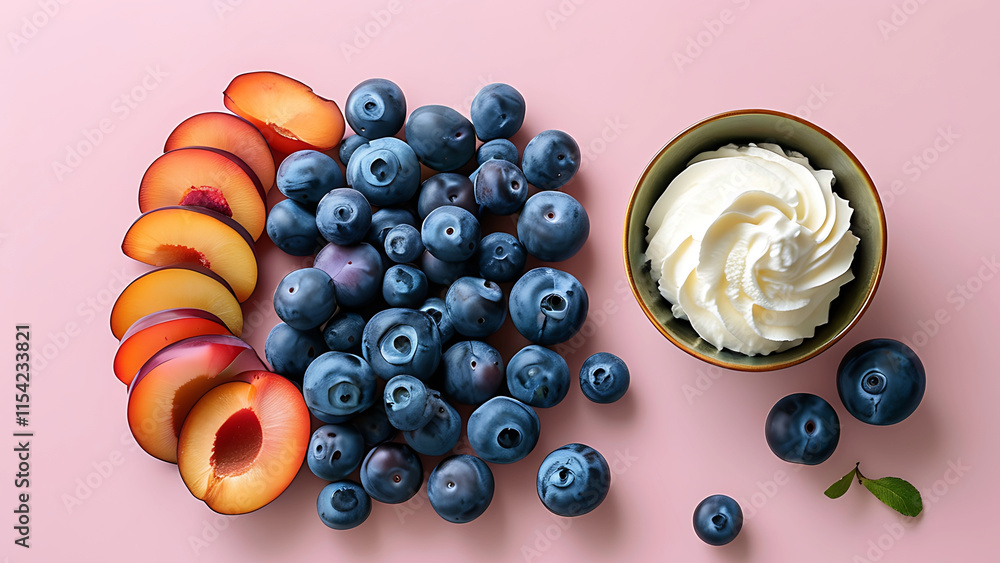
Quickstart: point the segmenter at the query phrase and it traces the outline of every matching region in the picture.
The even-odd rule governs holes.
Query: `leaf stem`
[[[860,462],[856,463],[855,471],[858,478],[858,480],[859,484],[863,484],[863,480],[864,480],[868,479],[861,473],[859,468]]]

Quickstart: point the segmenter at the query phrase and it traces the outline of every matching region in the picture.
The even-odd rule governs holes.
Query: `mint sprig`
[[[921,512],[923,507],[921,498],[918,490],[908,482],[898,477],[885,477],[877,479],[868,479],[860,471],[858,462],[855,468],[828,488],[823,494],[832,499],[838,498],[845,494],[855,478],[878,499],[889,507],[906,516],[915,517]]]

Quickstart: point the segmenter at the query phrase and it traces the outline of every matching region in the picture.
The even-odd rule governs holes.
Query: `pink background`
[[[5,362],[11,367],[14,324],[30,322],[33,334],[31,551],[13,545],[13,438],[0,447],[0,557],[18,561],[442,560],[551,561],[980,561],[994,559],[998,469],[995,344],[1000,314],[1000,280],[983,264],[998,253],[996,154],[998,44],[996,3],[893,0],[810,3],[749,0],[635,3],[574,0],[490,3],[337,2],[218,0],[176,3],[10,0],[3,3],[2,170],[4,202],[0,215]],[[109,368],[117,344],[106,325],[111,304],[125,283],[147,268],[120,254],[121,237],[137,214],[137,183],[174,125],[196,112],[223,110],[221,92],[235,74],[262,68],[287,73],[341,104],[357,81],[380,75],[401,84],[411,109],[430,102],[451,105],[466,114],[473,95],[487,82],[506,81],[522,91],[530,109],[518,145],[545,128],[562,128],[576,137],[587,154],[584,169],[568,190],[587,205],[594,230],[583,252],[563,266],[583,280],[590,293],[592,331],[567,358],[574,372],[592,351],[619,353],[631,366],[634,386],[619,405],[593,406],[574,387],[565,403],[542,413],[543,433],[537,449],[521,464],[494,467],[498,493],[484,517],[460,528],[438,519],[422,494],[401,507],[377,505],[364,528],[342,534],[325,528],[314,513],[321,483],[304,469],[284,496],[256,514],[219,518],[187,493],[174,468],[137,451],[124,422],[125,392]],[[862,323],[827,353],[798,367],[770,374],[721,373],[673,348],[648,323],[624,287],[620,236],[627,197],[646,162],[670,137],[695,121],[724,110],[770,107],[804,116],[835,134],[857,154],[878,185],[887,209],[889,252],[883,284]],[[868,427],[848,416],[837,398],[833,374],[848,348],[873,336],[906,339],[915,345],[928,371],[927,395],[915,415],[893,428]],[[548,515],[534,493],[534,471],[548,450],[579,440],[600,449],[615,466],[612,490],[604,505],[588,516],[567,520]],[[801,469],[774,458],[763,439],[763,421],[770,406],[785,393],[814,391],[832,402],[843,420],[842,443],[827,464]],[[834,502],[821,492],[860,460],[868,476],[900,475],[924,491],[925,513],[906,521],[859,489]],[[700,499],[716,492],[737,497],[748,516],[741,537],[725,548],[709,548],[692,533],[691,514]],[[248,339],[259,351],[274,321],[268,298],[283,274],[304,263],[284,257],[266,240],[259,247],[267,265],[247,312]],[[14,431],[11,374],[0,399],[0,429]],[[52,168],[56,161],[72,166],[60,179]],[[507,356],[524,342],[513,338],[502,347]],[[67,162],[69,146],[87,153]]]

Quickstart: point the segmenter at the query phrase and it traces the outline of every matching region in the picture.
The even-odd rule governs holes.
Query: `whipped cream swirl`
[[[697,155],[668,187],[649,213],[646,257],[651,261],[651,276],[677,318],[687,319],[702,338],[717,348],[753,355],[784,351],[814,335],[816,327],[826,323],[831,301],[837,297],[841,286],[854,278],[851,267],[858,239],[850,230],[851,206],[831,190],[836,178],[830,170],[815,170],[802,154],[769,143],[727,146]]]

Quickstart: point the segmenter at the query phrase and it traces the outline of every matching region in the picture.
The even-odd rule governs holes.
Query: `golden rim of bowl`
[[[800,117],[776,110],[760,109],[742,109],[729,111],[714,115],[694,123],[675,136],[651,158],[636,183],[627,205],[622,239],[623,259],[630,290],[645,315],[661,334],[677,347],[690,355],[713,365],[728,369],[751,372],[774,371],[790,367],[806,361],[818,355],[832,346],[857,324],[871,303],[881,280],[887,249],[887,231],[884,210],[873,181],[865,168],[853,153],[834,136],[822,128]],[[696,129],[708,123],[729,117],[750,114],[766,114],[799,122],[819,133],[831,141],[846,155],[862,174],[870,191],[876,202],[882,243],[873,282],[870,286],[861,307],[848,324],[825,343],[806,356],[780,363],[764,365],[748,365],[730,362],[706,355],[688,347],[676,339],[660,324],[639,294],[632,272],[628,249],[628,238],[630,230],[630,222],[636,198],[640,188],[653,166],[677,141]]]

